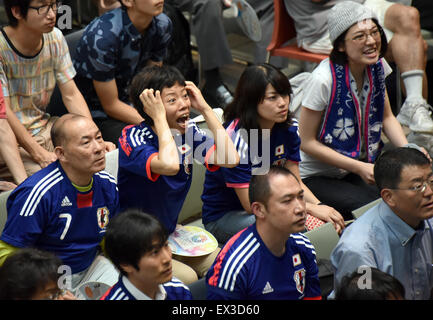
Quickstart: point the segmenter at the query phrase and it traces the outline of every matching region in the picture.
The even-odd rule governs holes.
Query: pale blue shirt
[[[382,201],[364,214],[345,230],[336,247],[331,254],[331,261],[335,271],[334,288],[338,286],[344,276],[358,270],[359,266],[364,265],[374,267],[397,278],[405,288],[405,298],[413,300],[430,299],[431,291],[433,287],[433,269],[432,265],[433,259],[433,230],[431,226],[433,219],[425,220],[416,231],[401,219]]]

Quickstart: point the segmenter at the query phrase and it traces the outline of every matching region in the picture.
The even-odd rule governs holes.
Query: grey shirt
[[[315,3],[310,0],[284,0],[285,6],[289,14],[295,22],[295,26],[297,34],[297,38],[298,42],[303,41],[307,43],[313,43],[317,40],[322,38],[328,33],[327,19],[330,7],[331,8],[337,3],[345,0],[337,0],[323,1],[323,4],[319,3]],[[366,0],[351,0],[363,4]]]

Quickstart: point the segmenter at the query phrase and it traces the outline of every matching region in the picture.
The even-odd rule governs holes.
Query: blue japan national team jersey
[[[318,276],[318,270],[314,248],[306,236],[297,233],[290,236],[286,243],[285,253],[281,257],[277,257],[270,252],[257,233],[256,223],[238,233],[230,239],[220,252],[207,274],[206,278],[207,292],[207,300],[280,300],[317,299],[321,298],[320,284]]]
[[[202,218],[204,224],[217,220],[230,211],[244,210],[233,188],[248,188],[253,171],[262,168],[269,168],[270,165],[284,165],[286,161],[300,162],[300,140],[297,121],[293,119],[293,123],[289,128],[283,129],[276,127],[271,132],[268,143],[270,149],[264,149],[265,142],[256,143],[252,134],[245,136],[246,130],[239,128],[237,119],[229,123],[226,130],[234,143],[240,158],[240,164],[234,168],[222,168],[216,172],[206,171],[203,193],[201,198],[203,202]]]
[[[112,287],[106,292],[100,300],[150,300],[150,298],[140,291],[124,276],[120,276],[119,281]],[[157,297],[157,300],[192,300],[192,296],[190,291],[188,287],[182,283],[179,279],[172,278],[172,280],[161,285],[159,291],[160,289],[159,297]]]
[[[197,127],[193,121],[189,121],[185,135],[174,135],[174,139],[177,146],[180,166],[179,172],[173,176],[158,175],[151,172],[150,165],[152,158],[158,154],[159,148],[158,138],[150,126],[143,122],[139,125],[125,127],[120,138],[118,179],[120,206],[122,211],[128,208],[138,208],[157,217],[171,234],[175,229],[179,214],[190,187],[192,179],[192,164],[193,158],[202,163],[206,163],[206,159],[214,149],[214,140],[208,137],[205,132]],[[219,167],[210,167],[206,165],[209,170],[215,170]]]
[[[115,178],[109,174],[103,171],[94,174],[92,187],[89,192],[81,193],[73,186],[60,165],[58,160],[28,178],[12,192],[7,201],[8,218],[0,240],[18,248],[34,247],[54,253],[61,259],[65,265],[70,265],[73,274],[82,271],[89,267],[98,253],[99,245],[105,234],[107,224],[118,213],[118,193]]]

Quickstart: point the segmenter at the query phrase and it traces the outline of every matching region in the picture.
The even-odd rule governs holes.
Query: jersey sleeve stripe
[[[239,237],[245,229],[244,229],[240,231],[229,240],[218,255],[216,259],[216,262],[213,268],[214,273],[213,274],[208,280],[208,284],[212,286],[216,286],[218,282],[222,265],[222,263],[226,255],[228,250],[230,249],[233,244]]]
[[[230,267],[228,271],[227,278],[225,282],[224,289],[227,290],[229,289],[230,280],[232,281],[231,287],[233,287],[234,286],[233,281],[237,280],[235,278],[234,275],[235,268],[243,266],[246,260],[243,260],[239,265],[239,261],[245,257],[245,256],[249,257],[248,253],[249,253],[252,246],[257,242],[257,238],[252,238],[250,242],[244,243],[245,248],[238,254],[233,254],[230,258],[236,257],[236,258],[230,266],[229,263],[226,266],[227,270]]]
[[[50,184],[43,190],[42,191],[37,199],[30,212],[26,212],[25,216],[27,216],[27,214],[30,216],[32,216],[34,213],[41,199],[46,192],[54,185],[58,182],[62,180],[63,178],[64,177],[60,176]]]
[[[29,195],[24,204],[20,213],[22,216],[29,204],[29,203],[33,201],[33,197],[39,192],[39,187],[43,184],[44,184],[46,180],[50,179],[50,177],[59,173],[59,169],[57,168],[56,168],[48,174],[35,185]],[[44,186],[40,187],[43,188],[43,187]]]
[[[137,128],[133,127],[130,133],[129,137],[132,144],[134,148],[137,146],[137,145],[134,139],[136,129]]]
[[[111,296],[110,300],[116,300],[118,296],[122,293],[122,288],[118,288],[115,293]]]
[[[181,287],[189,291],[189,288],[185,285],[182,283],[168,282],[163,284],[165,285],[163,286],[170,287]]]
[[[230,287],[230,288],[231,293],[234,289],[236,281],[237,276],[244,265],[249,259],[254,252],[259,248],[260,244],[261,243],[256,243],[252,250],[247,251],[245,251],[249,253],[247,255],[239,265],[232,277],[232,283]]]
[[[95,174],[98,175],[101,179],[105,179],[110,181],[112,183],[116,185],[117,185],[116,179],[111,175],[108,174],[104,172],[100,172]]]
[[[36,185],[33,189],[29,197],[31,199],[29,203],[26,202],[22,209],[20,213],[21,216],[31,216],[34,212],[40,200],[45,193],[55,184],[59,181],[63,179],[62,175],[58,170],[55,174],[51,176],[47,179],[40,185],[36,187]],[[25,205],[28,204],[27,206]]]
[[[221,277],[219,281],[218,285],[220,288],[222,287],[224,282],[225,282],[225,276],[227,271],[230,266],[232,260],[237,256],[239,252],[245,245],[245,244],[249,242],[249,241],[253,236],[253,234],[251,232],[241,243],[230,256],[226,263],[225,263]]]

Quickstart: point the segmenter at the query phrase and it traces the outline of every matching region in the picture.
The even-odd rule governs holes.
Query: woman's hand
[[[166,112],[164,105],[162,101],[160,91],[158,90],[154,93],[154,89],[144,89],[140,96],[140,100],[142,103],[144,112],[155,122],[156,122],[163,117],[165,118]]]
[[[338,234],[342,234],[341,233],[345,227],[345,224],[344,219],[340,213],[338,211],[331,207],[326,205],[317,205],[309,203],[308,209],[309,213],[317,218],[321,219],[323,221],[332,223]]]
[[[374,164],[360,161],[358,161],[358,165],[356,171],[353,173],[355,173],[361,177],[366,183],[370,185],[374,185],[375,184],[374,173]]]
[[[211,109],[210,107],[205,100],[201,92],[193,82],[189,81],[185,81],[186,86],[185,87],[189,95],[189,98],[191,102],[191,106],[195,109],[201,113],[202,113],[207,109]]]

